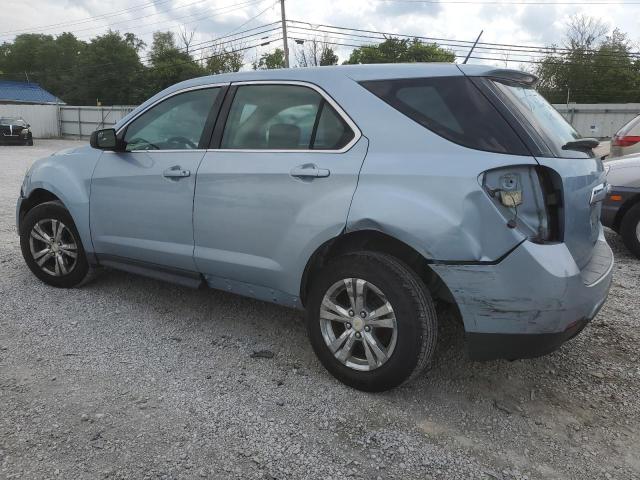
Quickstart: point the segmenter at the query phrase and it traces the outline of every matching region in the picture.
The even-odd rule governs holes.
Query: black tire
[[[33,146],[34,144],[33,139],[29,139],[26,143],[27,146]]]
[[[391,389],[411,379],[423,371],[432,358],[436,347],[437,331],[437,317],[433,301],[424,283],[407,265],[390,255],[373,252],[358,252],[339,257],[333,260],[313,278],[307,303],[307,328],[312,346],[320,361],[329,372],[340,381],[356,389],[371,392],[379,392]],[[397,335],[394,348],[386,361],[377,367],[367,371],[360,371],[350,367],[336,358],[329,348],[321,327],[320,310],[325,294],[343,279],[351,278],[362,279],[376,287],[383,293],[393,309],[397,327]],[[343,328],[357,328],[354,323]]]
[[[73,219],[65,207],[58,200],[38,205],[30,210],[21,222],[20,229],[20,242],[22,253],[27,265],[34,275],[47,284],[58,288],[71,288],[79,285],[87,278],[90,270],[85,251]],[[47,220],[55,220],[62,223],[66,227],[61,242],[69,243],[74,242],[76,246],[76,253],[75,262],[71,265],[67,263],[68,273],[60,272],[58,276],[54,275],[59,268],[55,265],[56,261],[55,256],[49,258],[43,267],[39,266],[32,252],[31,242],[34,242],[34,248],[41,252],[40,248],[46,247],[46,243],[39,240],[31,240],[31,234],[35,225],[42,221],[46,223]],[[70,258],[65,256],[65,262],[71,262]],[[53,269],[53,274],[46,271]],[[50,265],[52,261],[54,266]]]
[[[638,258],[640,258],[640,237],[639,239],[640,231],[639,227],[640,221],[640,203],[638,203],[625,213],[620,226],[620,233],[626,246],[630,252]]]

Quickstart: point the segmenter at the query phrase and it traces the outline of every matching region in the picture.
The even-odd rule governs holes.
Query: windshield
[[[24,126],[27,124],[21,119],[17,118],[5,117],[1,117],[0,120],[0,124],[5,125],[17,125]]]
[[[556,156],[570,158],[586,158],[594,156],[586,152],[575,150],[563,150],[563,146],[582,137],[562,116],[559,112],[540,95],[536,90],[531,87],[519,84],[507,83],[495,80],[494,83],[528,121],[538,134],[542,136],[548,146]]]

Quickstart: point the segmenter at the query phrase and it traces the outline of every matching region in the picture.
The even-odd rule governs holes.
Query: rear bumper
[[[582,319],[567,327],[564,332],[539,334],[508,334],[486,333],[468,333],[466,337],[468,354],[471,359],[478,360],[509,359],[509,360],[539,357],[555,351],[564,343],[579,334],[591,319]]]
[[[461,313],[467,335],[469,355],[475,359],[487,359],[502,358],[512,359],[533,357],[549,353],[574,336],[596,315],[606,300],[611,283],[613,255],[601,232],[591,262],[580,271],[565,244],[541,245],[525,242],[498,264],[454,265],[437,265],[433,266],[452,292]]]

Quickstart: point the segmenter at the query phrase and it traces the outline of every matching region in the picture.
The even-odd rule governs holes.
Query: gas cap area
[[[490,170],[483,173],[481,179],[482,187],[504,219],[505,228],[518,229],[532,241],[542,242],[548,239],[549,233],[548,217],[544,194],[539,175],[535,166],[525,165],[516,165]]]

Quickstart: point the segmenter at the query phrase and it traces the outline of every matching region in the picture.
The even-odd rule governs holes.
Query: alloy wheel
[[[396,317],[392,306],[380,289],[368,281],[357,278],[346,278],[333,284],[324,295],[320,309],[320,325],[323,338],[327,346],[336,359],[348,367],[360,371],[370,371],[380,367],[389,360],[395,348],[397,339],[397,326]]]
[[[30,232],[29,241],[30,251],[33,259],[41,270],[49,275],[57,277],[69,274],[75,267],[77,263],[78,251],[78,245],[73,234],[69,228],[59,220],[55,219],[42,219],[35,224]]]

